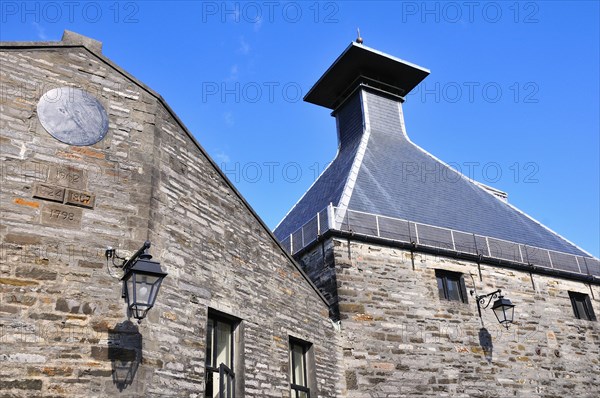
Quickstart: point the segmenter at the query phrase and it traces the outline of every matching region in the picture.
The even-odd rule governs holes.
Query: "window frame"
[[[235,398],[237,379],[234,370],[237,366],[236,355],[237,355],[236,338],[235,340],[236,330],[242,321],[227,314],[209,308],[207,316],[205,362],[205,387],[204,398],[208,397],[212,398],[214,395],[214,390],[212,395],[208,395],[210,381],[214,381],[214,374],[219,375],[219,382],[218,387],[219,389],[218,398]],[[217,347],[219,334],[217,326],[217,322],[226,323],[229,327],[229,343],[230,347],[229,360],[229,364],[220,363],[216,364],[217,358],[214,351],[211,347]],[[208,326],[211,321],[213,322],[212,334],[209,337]],[[212,346],[208,343],[212,340]],[[226,388],[223,384],[227,382]],[[223,393],[224,388],[227,394]],[[211,350],[209,359],[209,349]],[[224,376],[228,377],[225,380]]]
[[[311,376],[308,369],[310,360],[309,356],[312,348],[312,344],[306,341],[290,336],[289,339],[289,365],[290,369],[289,373],[290,379],[289,381],[290,385],[290,390],[291,396],[298,396],[298,393],[306,393],[307,398],[311,398]],[[304,381],[304,385],[296,384],[294,368],[295,370],[294,355],[293,356],[294,346],[302,348],[302,362]]]
[[[468,297],[465,285],[464,278],[464,274],[458,272],[441,269],[435,269],[436,283],[437,283],[440,300],[443,300],[468,304]],[[448,280],[456,283],[458,288],[458,300],[451,298],[449,293],[448,284]],[[440,283],[441,282],[442,287],[440,290]]]
[[[591,321],[595,321],[597,320],[588,294],[573,291],[569,291],[569,296],[572,306],[573,311],[575,318],[583,320]],[[578,308],[578,304],[580,304],[582,308],[584,313],[582,314]]]

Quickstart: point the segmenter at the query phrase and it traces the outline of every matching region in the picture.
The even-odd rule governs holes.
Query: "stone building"
[[[470,181],[410,142],[403,127],[402,106],[404,96],[429,74],[427,70],[355,43],[350,45],[307,95],[306,101],[332,109],[338,125],[339,151],[333,162],[278,226],[273,235],[160,96],[103,56],[100,42],[66,31],[61,42],[0,44],[0,149],[2,184],[0,192],[0,397],[154,396],[225,397],[553,397],[562,396],[595,397],[600,383],[600,329],[593,313],[599,310],[600,261],[511,206],[502,192]],[[166,273],[155,304],[140,323],[135,323],[136,310],[123,302],[122,264],[156,266],[139,249],[144,247]],[[479,305],[475,298],[499,290],[514,303],[514,322],[506,330],[485,305],[496,297],[489,296]],[[152,296],[145,287],[125,291],[127,301]]]
[[[406,95],[429,74],[428,70],[353,42],[338,58],[306,95],[305,101],[331,109],[337,125],[338,151],[333,161],[278,225],[274,233],[330,301],[332,319],[341,321],[340,348],[342,355],[344,397],[432,397],[449,396],[472,397],[597,397],[600,390],[600,328],[593,312],[600,310],[600,261],[509,204],[505,193],[468,179],[409,140],[405,129],[402,106]],[[489,307],[503,295],[513,303],[514,321],[507,330]]]
[[[335,330],[328,316],[328,303],[262,222],[161,97],[102,55],[100,42],[66,31],[61,42],[27,43],[2,43],[0,54],[0,76],[2,81],[0,157],[2,161],[0,299],[0,397],[182,396],[191,397],[219,397],[219,381],[238,397],[290,397],[290,351],[294,351],[294,369],[312,396],[336,396],[337,354]],[[140,325],[130,321],[121,294],[121,270],[112,266],[116,259],[105,256],[109,245],[118,257],[129,257],[148,239],[151,243],[150,252],[167,273],[154,306]],[[219,376],[221,362],[229,368],[224,377]],[[303,363],[306,372],[298,372]]]

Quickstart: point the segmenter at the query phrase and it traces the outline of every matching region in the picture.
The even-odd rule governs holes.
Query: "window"
[[[588,295],[586,294],[575,292],[569,292],[570,297],[574,313],[576,318],[594,321],[596,320],[596,318]]]
[[[307,375],[307,370],[308,354],[311,344],[296,339],[290,338],[289,362],[291,394],[291,398],[310,398],[310,394],[309,381]]]
[[[207,335],[205,377],[205,397],[216,398],[235,398],[234,350],[234,331],[238,321],[228,316],[209,310],[207,329]]]
[[[435,271],[439,293],[440,298],[452,301],[457,301],[467,303],[468,301],[463,276],[461,273],[435,269]]]

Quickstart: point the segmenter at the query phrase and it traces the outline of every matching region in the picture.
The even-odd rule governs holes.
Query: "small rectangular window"
[[[588,295],[583,293],[573,292],[570,291],[569,294],[571,301],[575,317],[579,319],[583,319],[593,321],[597,321]]]
[[[460,273],[436,269],[435,271],[440,299],[452,301],[457,301],[467,303],[468,301],[463,275]]]
[[[239,321],[231,317],[210,310],[207,325],[207,338],[205,372],[205,397],[216,398],[235,398],[234,351],[234,331],[236,326]]]
[[[311,346],[310,344],[296,339],[290,338],[289,362],[290,376],[291,398],[310,398],[310,386],[307,370],[309,359],[308,353]]]

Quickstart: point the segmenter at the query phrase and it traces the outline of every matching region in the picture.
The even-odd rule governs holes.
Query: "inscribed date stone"
[[[51,201],[62,203],[64,199],[65,193],[65,189],[61,187],[56,187],[51,185],[39,183],[35,185],[34,197]]]
[[[81,227],[82,209],[63,205],[53,204],[45,204],[42,211],[41,223],[44,225],[77,229]]]
[[[84,171],[71,166],[66,166],[52,165],[50,168],[48,182],[53,183],[57,185],[65,186],[70,188],[81,189],[85,189],[86,185],[86,176]]]
[[[93,209],[95,200],[95,195],[88,193],[79,191],[71,190],[67,190],[67,193],[65,203],[71,205],[83,207]]]

